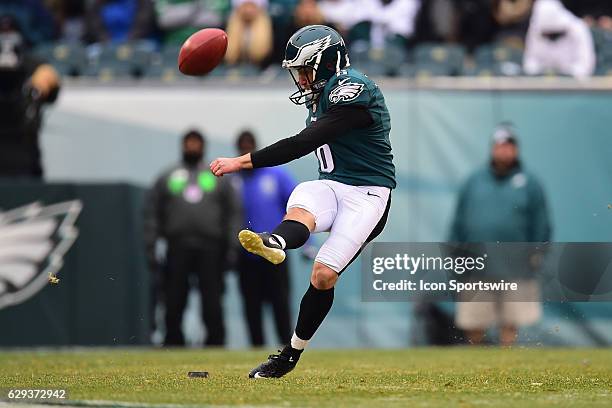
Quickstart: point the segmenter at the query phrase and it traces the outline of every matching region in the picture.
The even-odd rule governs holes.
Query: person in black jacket
[[[60,87],[59,76],[52,66],[36,58],[27,51],[27,44],[15,19],[7,15],[0,16],[0,177],[12,177],[43,178],[43,169],[38,138],[42,123],[43,106],[56,100]]]
[[[166,313],[165,319],[166,329],[165,345],[184,345],[185,341],[181,328],[182,319],[187,300],[192,275],[196,276],[202,299],[202,314],[207,333],[205,345],[219,346],[225,343],[225,330],[223,321],[222,298],[224,278],[223,274],[228,264],[228,260],[234,256],[235,238],[241,224],[241,209],[237,194],[227,179],[217,179],[203,163],[205,140],[200,132],[192,130],[184,135],[182,142],[182,162],[166,171],[158,178],[150,192],[145,208],[145,244],[151,270],[157,274],[165,303]],[[167,242],[166,265],[162,268],[156,260],[156,242],[161,238]]]

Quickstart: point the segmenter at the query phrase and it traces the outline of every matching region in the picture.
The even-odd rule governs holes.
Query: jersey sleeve
[[[366,128],[372,124],[373,120],[367,109],[361,106],[333,106],[318,120],[313,122],[297,135],[279,141],[260,150],[251,153],[251,161],[254,168],[277,166],[291,161],[310,153],[320,146],[330,142],[353,129]]]
[[[370,94],[366,83],[358,77],[346,75],[338,77],[336,81],[332,84],[328,93],[326,96],[326,102],[329,108],[336,106],[346,106],[350,105],[355,106],[369,106]]]

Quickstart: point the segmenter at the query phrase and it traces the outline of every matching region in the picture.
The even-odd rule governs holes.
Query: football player
[[[287,204],[287,213],[282,223],[269,233],[244,230],[239,233],[239,241],[246,250],[277,264],[285,260],[285,250],[299,248],[307,241],[311,233],[330,232],[315,259],[308,289],[302,299],[296,327],[290,342],[279,354],[269,356],[268,360],[252,370],[248,376],[252,378],[280,378],[295,367],[303,351],[332,306],[336,281],[349,264],[356,258],[364,246],[382,232],[389,212],[391,191],[396,186],[395,171],[389,138],[390,118],[382,93],[376,84],[362,73],[350,67],[349,59],[344,40],[334,29],[322,25],[312,25],[300,29],[289,39],[282,67],[289,71],[299,89],[289,97],[292,102],[305,105],[308,109],[307,126],[299,134],[279,141],[260,150],[235,158],[218,158],[210,164],[211,171],[218,176],[246,169],[282,165],[314,151],[319,162],[319,179],[299,184],[292,193]]]

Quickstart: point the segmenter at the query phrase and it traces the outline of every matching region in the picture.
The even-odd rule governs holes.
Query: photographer
[[[42,107],[48,103],[52,103],[56,100],[60,87],[59,76],[52,66],[44,63],[28,53],[25,41],[15,20],[9,16],[0,16],[0,177],[25,177],[41,179],[43,175],[38,137],[42,122]]]

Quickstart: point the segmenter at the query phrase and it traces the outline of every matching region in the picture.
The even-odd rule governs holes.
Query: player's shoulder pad
[[[352,69],[342,70],[339,74],[332,77],[326,87],[325,97],[329,106],[338,105],[349,105],[358,104],[367,105],[369,101],[369,96],[370,80],[364,75]]]

